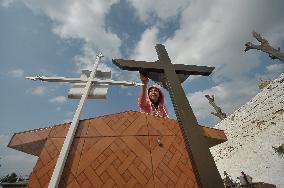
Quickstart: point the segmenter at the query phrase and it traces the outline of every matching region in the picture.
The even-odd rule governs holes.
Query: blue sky
[[[32,0],[0,0],[0,78],[1,94],[0,117],[1,121],[0,132],[0,176],[15,171],[22,175],[29,174],[37,158],[5,147],[13,133],[57,124],[71,120],[79,101],[65,98],[71,85],[41,82],[33,82],[23,77],[36,75],[55,76],[80,77],[80,69],[90,67],[94,62],[96,53],[100,51],[105,55],[103,62],[99,68],[103,70],[112,70],[114,80],[138,81],[138,73],[122,71],[112,65],[111,58],[121,58],[152,61],[158,59],[154,47],[158,43],[164,43],[173,63],[213,66],[216,68],[210,77],[191,76],[183,85],[191,105],[200,124],[214,126],[219,120],[210,114],[213,109],[208,103],[205,94],[214,94],[216,102],[229,114],[233,112],[259,92],[258,85],[260,79],[273,79],[279,76],[284,70],[283,63],[276,60],[271,60],[265,53],[254,51],[244,52],[244,44],[249,41],[257,43],[250,33],[255,30],[265,36],[273,46],[284,48],[284,14],[283,10],[284,2],[280,0],[269,1],[261,0],[244,1],[218,0],[214,1],[180,0],[175,1],[165,0],[158,0],[154,3],[149,0],[140,1],[136,0],[83,1],[69,0],[56,1]],[[82,119],[107,114],[130,110],[138,110],[136,101],[140,88],[132,87],[123,88],[115,86],[109,89],[107,100],[89,100],[86,105],[81,116]],[[176,118],[167,92],[166,98],[171,118]]]

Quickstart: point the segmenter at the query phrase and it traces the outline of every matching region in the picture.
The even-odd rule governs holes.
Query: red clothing
[[[148,96],[147,96],[145,100],[143,100],[140,98],[138,98],[138,103],[140,112],[143,112],[148,114],[163,117],[167,117],[168,119],[168,114],[166,106],[164,104],[164,98],[163,94],[160,89],[161,88],[155,87],[157,86],[153,86],[148,89],[148,92],[150,88],[154,88],[153,87],[158,89],[160,94],[159,96],[160,96],[158,100],[159,104],[157,109],[153,106],[151,101]]]

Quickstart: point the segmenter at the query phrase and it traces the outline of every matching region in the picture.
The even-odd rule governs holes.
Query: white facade
[[[228,140],[227,142],[218,145],[210,149],[219,171],[222,176],[225,170],[235,181],[242,171],[254,178],[252,182],[264,182],[274,184],[279,188],[284,188],[284,154],[281,155],[275,151],[272,147],[277,147],[284,144],[284,73],[279,78],[275,80],[247,103],[235,112],[215,126],[216,128],[224,130]]]

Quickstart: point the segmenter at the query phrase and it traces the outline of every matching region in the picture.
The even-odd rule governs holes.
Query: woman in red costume
[[[162,92],[160,88],[156,86],[152,86],[147,89],[147,85],[149,81],[149,79],[145,74],[141,73],[140,72],[140,77],[142,84],[140,94],[138,98],[138,103],[140,111],[148,114],[157,116],[164,117],[168,118],[168,112],[166,107],[164,103],[164,97]]]

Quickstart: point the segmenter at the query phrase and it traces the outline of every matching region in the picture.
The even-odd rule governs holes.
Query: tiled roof
[[[196,178],[192,169],[192,165],[183,141],[182,132],[177,121],[165,118],[157,117],[138,112],[131,111],[121,113],[83,120],[81,120],[65,165],[59,185],[59,187],[168,187],[180,187],[197,188]],[[58,157],[70,124],[61,124],[49,128],[39,129],[18,133],[13,136],[8,146],[24,152],[39,156],[38,160],[28,183],[28,187],[47,187],[53,172]],[[223,131],[211,128],[202,127],[204,135],[208,142],[209,146],[226,141]]]

